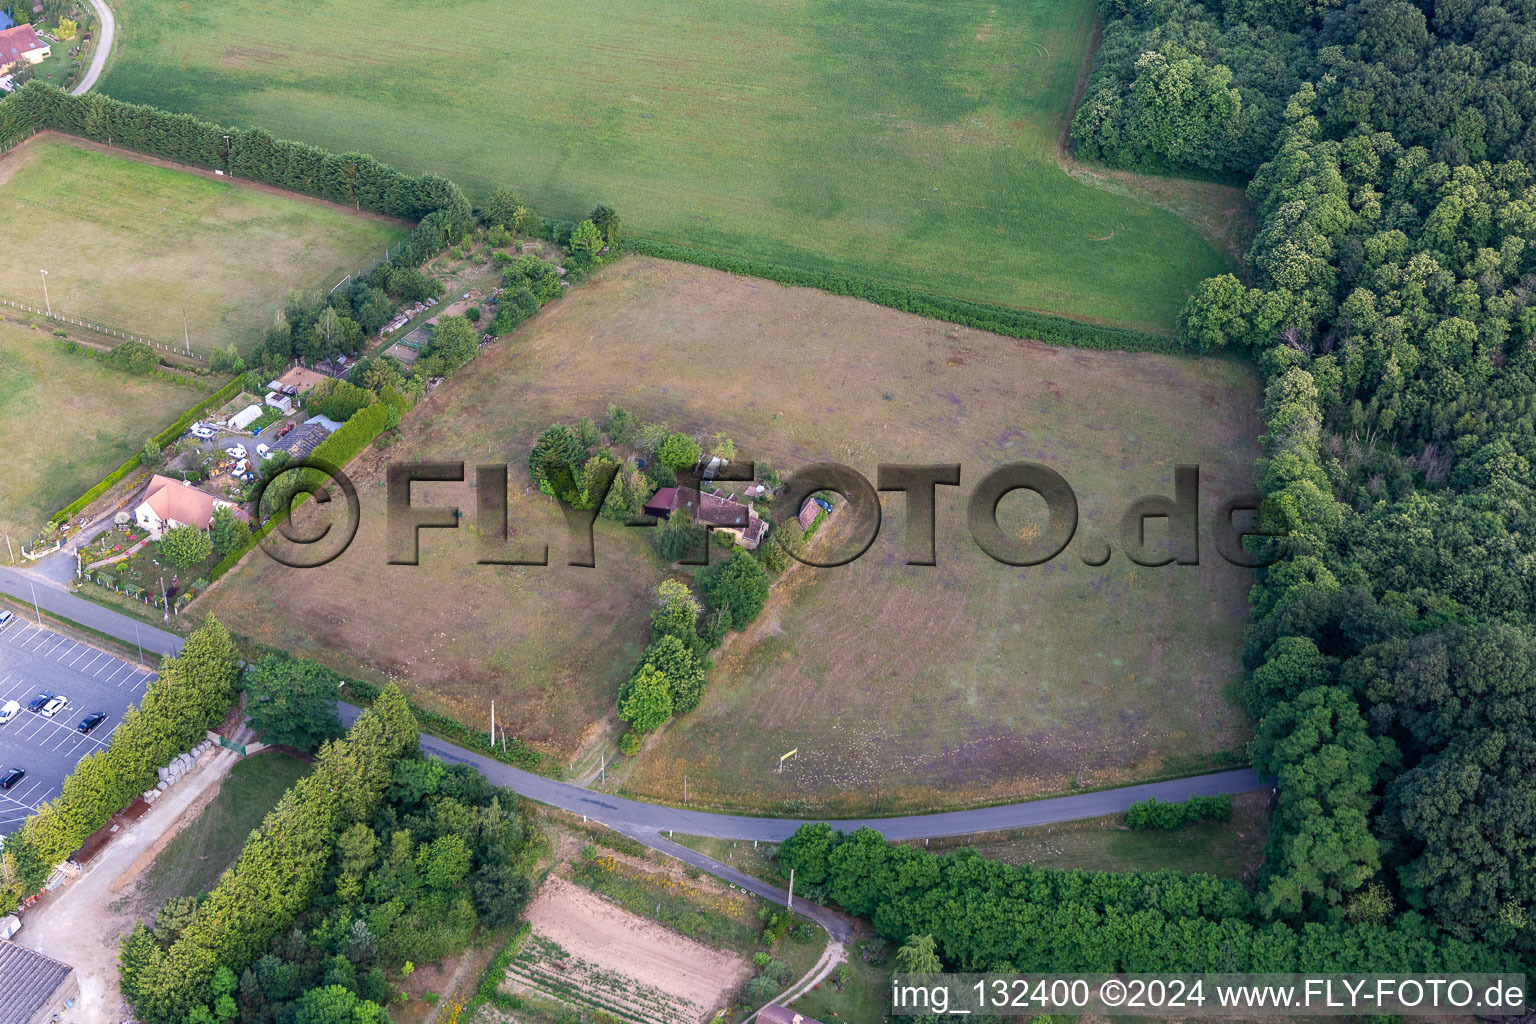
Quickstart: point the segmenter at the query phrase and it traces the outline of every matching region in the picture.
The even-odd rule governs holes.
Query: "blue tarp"
[[[0,9],[0,30],[2,30],[14,27],[15,22],[9,13]]]

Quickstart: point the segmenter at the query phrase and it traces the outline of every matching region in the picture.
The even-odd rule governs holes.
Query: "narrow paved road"
[[[114,15],[104,0],[89,0],[98,17],[99,36],[87,73],[71,91],[71,95],[83,95],[94,87],[102,72],[115,39],[116,25]]]
[[[722,814],[643,802],[605,794],[524,771],[429,735],[421,736],[421,749],[448,762],[470,764],[493,782],[531,799],[582,815],[630,835],[674,833],[738,840],[783,841],[804,821]],[[1195,795],[1233,794],[1266,788],[1269,784],[1248,768],[1232,771],[1013,804],[933,814],[831,821],[832,826],[844,831],[870,826],[891,839],[932,838],[1056,823],[1123,812],[1134,802],[1152,797],[1177,802]],[[180,649],[182,638],[85,600],[31,573],[0,568],[0,590],[27,604],[35,597],[38,607],[154,653],[174,653]],[[339,708],[343,722],[349,725],[361,711],[343,702]]]

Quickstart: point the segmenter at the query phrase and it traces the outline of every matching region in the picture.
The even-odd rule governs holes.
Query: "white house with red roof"
[[[214,512],[219,508],[232,508],[238,518],[249,520],[247,514],[234,503],[202,490],[187,483],[156,474],[152,477],[143,497],[134,512],[135,521],[156,540],[166,531],[180,526],[189,525],[205,531],[209,529]]]

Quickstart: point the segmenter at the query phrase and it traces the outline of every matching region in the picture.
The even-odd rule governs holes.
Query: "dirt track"
[[[122,894],[183,825],[196,819],[198,812],[215,794],[239,756],[219,748],[202,758],[192,773],[166,792],[146,814],[113,839],[104,850],[75,880],[28,911],[14,941],[74,966],[81,991],[78,1003],[60,1019],[59,1024],[112,1024],[132,1018],[119,990],[117,955],[120,940],[138,917]]]

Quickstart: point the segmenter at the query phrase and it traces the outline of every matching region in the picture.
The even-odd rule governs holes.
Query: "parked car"
[[[5,609],[5,611],[0,611],[0,629],[3,629],[11,623],[15,618],[15,614]]]
[[[821,508],[827,512],[831,512],[833,509],[832,504],[827,500],[820,497],[814,499]]]
[[[77,725],[77,730],[81,735],[88,734],[103,722],[108,717],[105,712],[97,711],[88,715]]]
[[[28,705],[28,710],[34,712],[40,711],[54,696],[51,692],[40,692]]]
[[[27,775],[25,769],[19,768],[12,768],[5,772],[4,776],[0,776],[0,791],[10,790]]]
[[[265,460],[270,458],[272,450],[269,445],[260,442],[256,447],[257,456],[261,459]]]
[[[67,705],[68,700],[65,696],[57,695],[51,698],[40,710],[41,717],[52,718]]]
[[[0,724],[4,724],[14,719],[21,709],[20,703],[14,700],[8,700],[0,709]]]
[[[237,459],[243,459],[247,457],[247,451],[244,445],[238,443],[224,450],[226,454]]]
[[[214,437],[216,432],[212,428],[208,427],[201,423],[194,423],[190,429],[190,433],[199,438],[204,439],[210,439]]]

